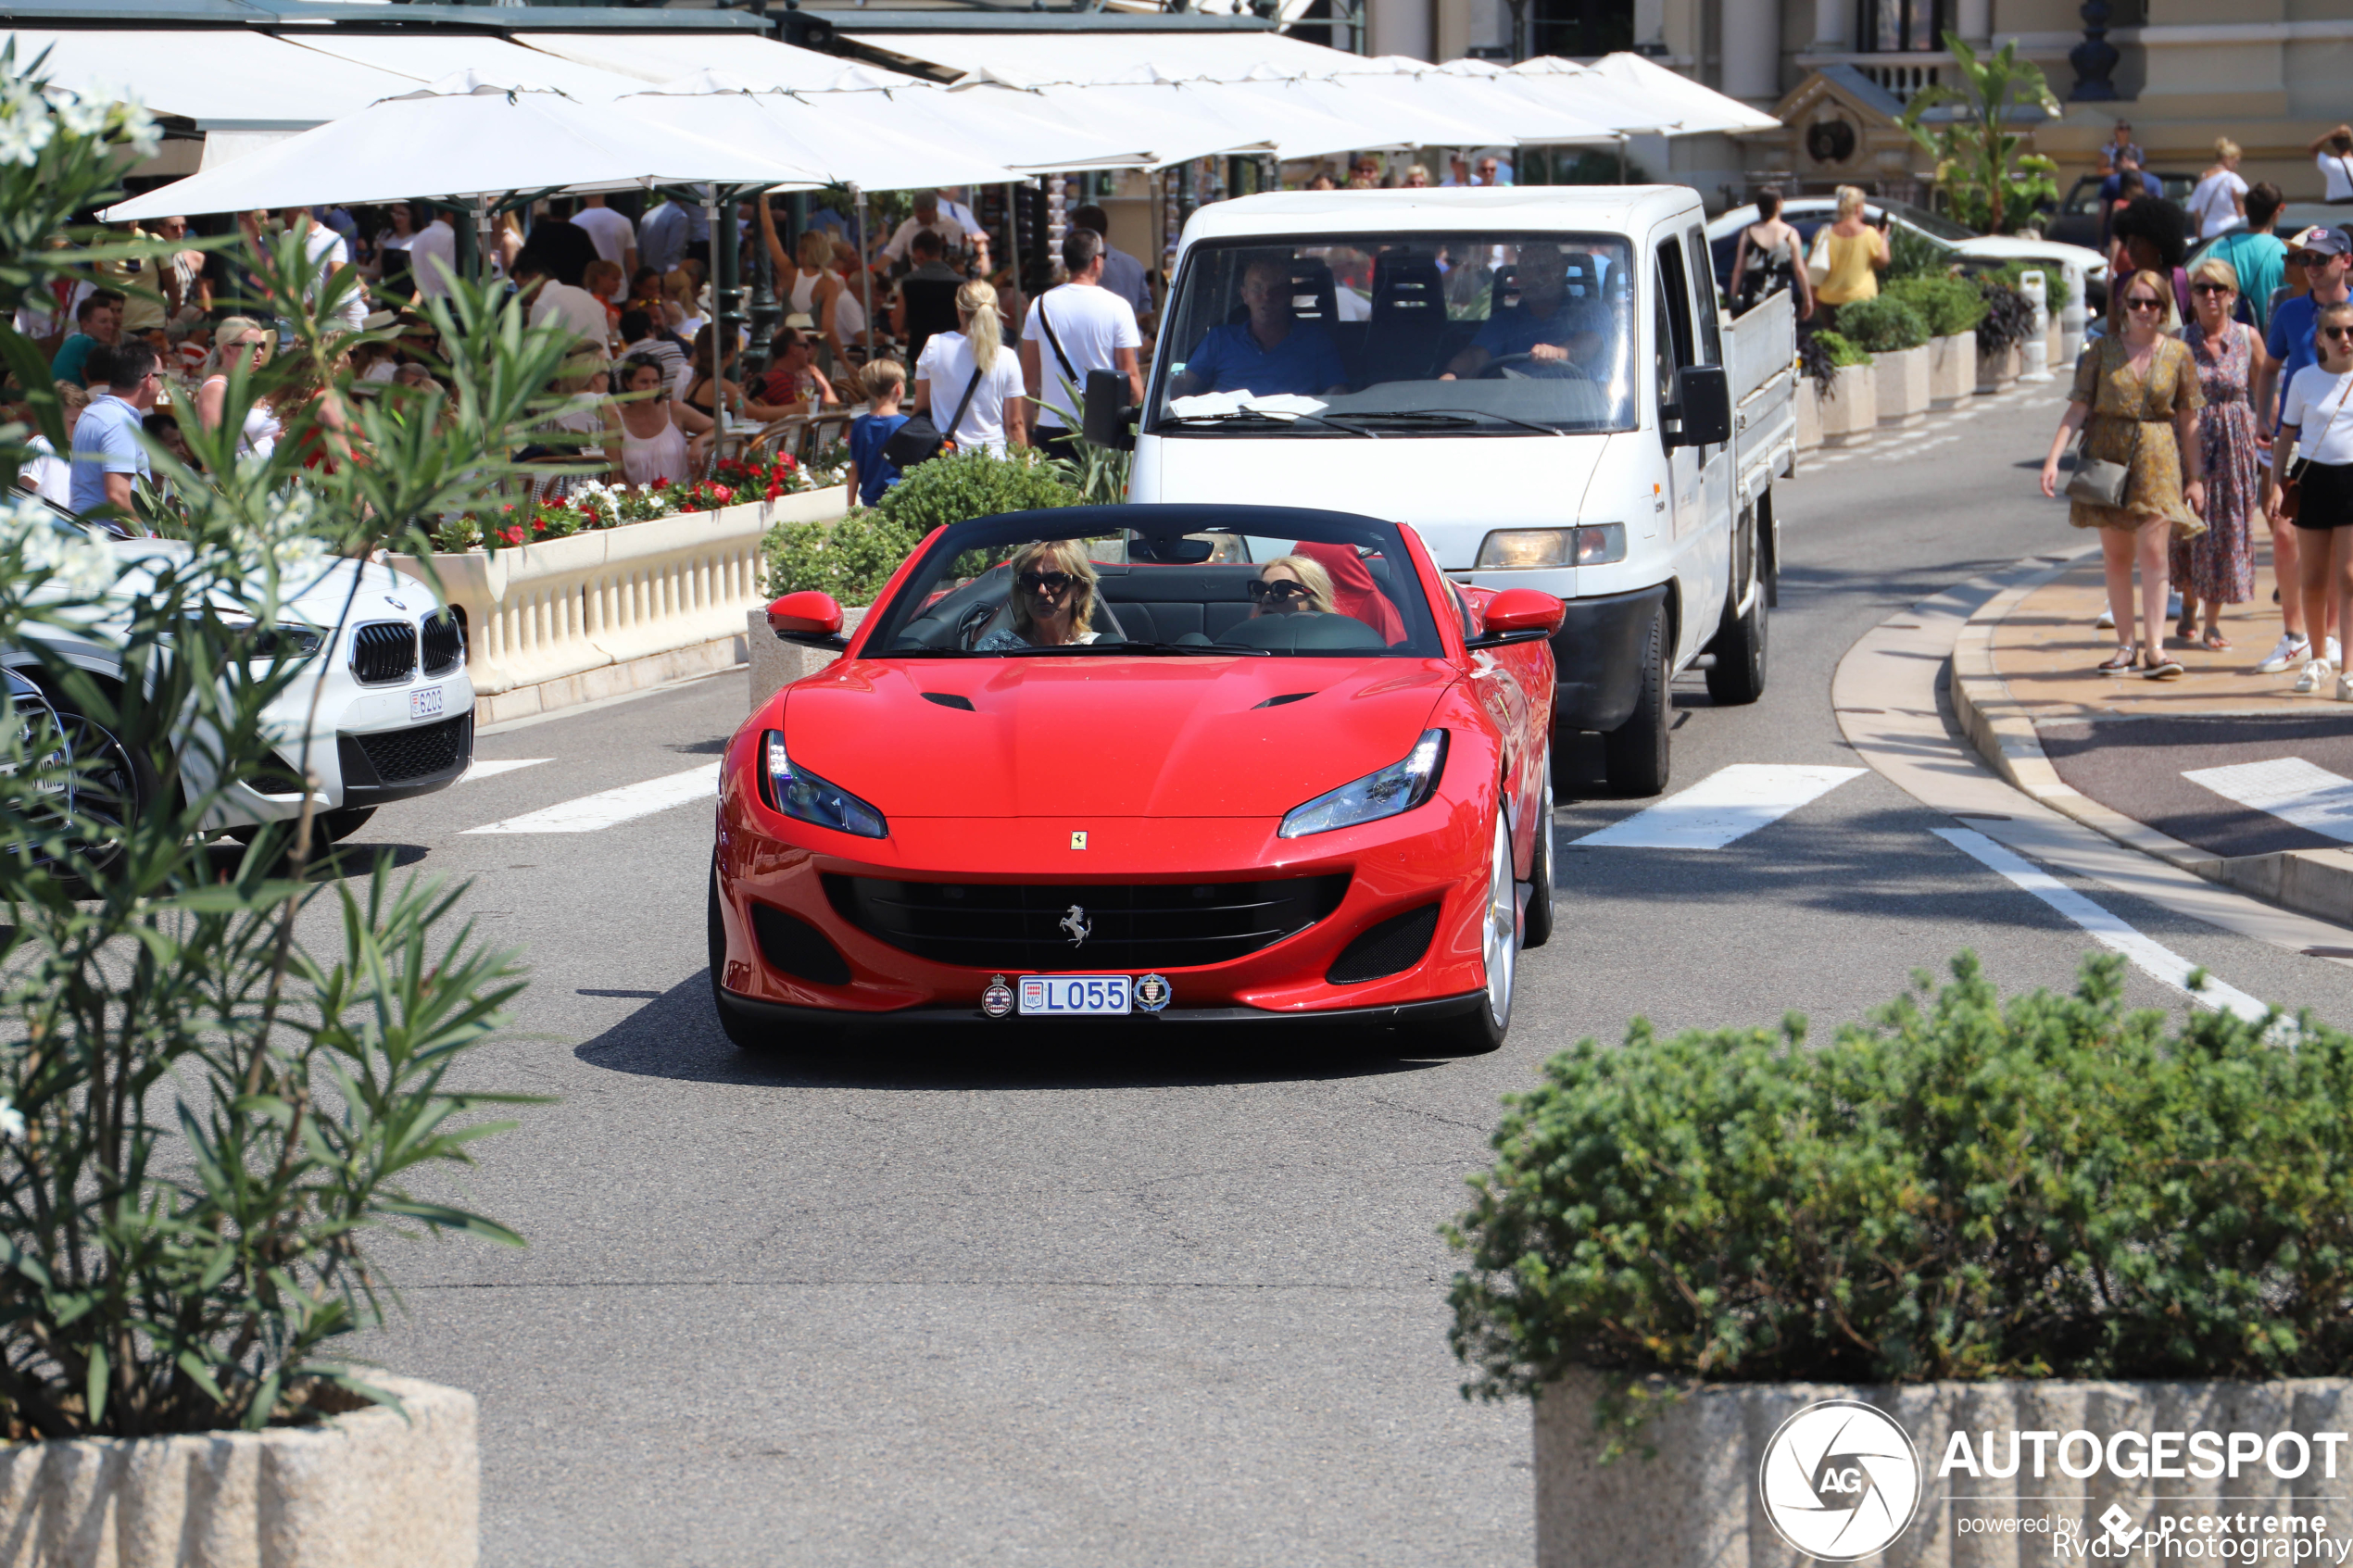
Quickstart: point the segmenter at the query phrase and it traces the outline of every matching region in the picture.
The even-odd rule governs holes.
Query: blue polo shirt
[[[1247,392],[1257,395],[1319,395],[1346,382],[1346,370],[1326,329],[1318,322],[1294,320],[1288,334],[1271,349],[1261,347],[1246,321],[1226,323],[1211,328],[1186,360],[1183,373],[1210,392]]]
[[[2273,311],[2266,342],[2266,352],[2280,364],[2277,379],[2277,395],[2271,424],[2277,424],[2279,408],[2284,406],[2287,386],[2300,369],[2318,363],[2316,338],[2318,307],[2310,295],[2287,298]]]
[[[1479,327],[1471,345],[1484,350],[1493,358],[1529,352],[1540,344],[1564,347],[1576,332],[1599,329],[1598,310],[1583,302],[1565,295],[1550,317],[1539,317],[1523,306],[1496,311]]]
[[[140,441],[144,419],[137,408],[108,392],[94,399],[84,410],[75,427],[69,485],[70,509],[78,515],[91,512],[107,503],[104,476],[110,473],[131,474],[144,478],[151,475],[149,458]]]

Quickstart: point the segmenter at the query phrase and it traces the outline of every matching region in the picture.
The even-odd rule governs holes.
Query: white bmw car
[[[353,834],[384,804],[445,788],[464,774],[472,754],[474,690],[468,676],[463,622],[427,584],[381,565],[339,558],[282,608],[282,622],[258,656],[306,658],[309,662],[264,712],[277,756],[247,777],[232,780],[207,826],[234,832],[300,813],[304,769],[317,779],[316,822],[330,841]],[[117,764],[98,789],[82,792],[85,808],[114,793],[126,817],[161,787],[144,760],[115,746]],[[114,594],[135,596],[149,580],[146,564],[183,552],[186,546],[161,538],[120,539],[107,538],[121,565]],[[120,660],[104,641],[66,629],[50,629],[39,640],[102,682],[122,679]],[[77,756],[112,743],[91,721],[66,712]],[[213,761],[199,746],[182,753],[182,769],[198,787],[212,784]],[[26,652],[5,660],[38,683],[37,659]],[[60,527],[82,527],[59,514]]]

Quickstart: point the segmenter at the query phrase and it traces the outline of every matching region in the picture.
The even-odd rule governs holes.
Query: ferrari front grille
[[[1011,972],[1111,970],[1140,972],[1226,963],[1294,935],[1333,912],[1348,890],[1350,877],[1344,874],[1218,884],[938,884],[827,874],[823,880],[835,911],[859,930],[916,957],[971,969]]]

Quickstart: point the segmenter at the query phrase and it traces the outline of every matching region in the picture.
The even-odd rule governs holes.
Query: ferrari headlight
[[[1296,838],[1378,821],[1404,812],[1428,799],[1441,775],[1447,743],[1446,731],[1434,729],[1424,733],[1405,759],[1303,803],[1288,813],[1277,831],[1280,837]]]
[[[868,803],[792,763],[780,731],[767,730],[762,735],[761,775],[762,792],[768,804],[786,816],[837,831],[875,839],[888,836],[883,814]]]
[[[1499,530],[1489,533],[1482,541],[1474,570],[1504,570],[1596,566],[1615,563],[1625,558],[1625,531],[1622,523],[1586,524],[1571,528]]]

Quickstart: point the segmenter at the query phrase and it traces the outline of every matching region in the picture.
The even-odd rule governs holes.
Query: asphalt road
[[[482,1149],[463,1194],[531,1237],[522,1253],[472,1242],[391,1246],[410,1318],[363,1348],[389,1368],[469,1387],[481,1399],[484,1564],[1520,1564],[1533,1552],[1527,1409],[1466,1405],[1444,1338],[1451,1257],[1435,1230],[1459,1209],[1504,1094],[1529,1084],[1549,1053],[1644,1014],[1664,1029],[1771,1023],[1793,1009],[1823,1029],[1868,1010],[1969,947],[2006,989],[2067,985],[2091,942],[2057,912],[1931,834],[1954,822],[1868,772],[1721,850],[1576,847],[1642,802],[1563,800],[1560,928],[1526,963],[1514,1035],[1494,1057],[1434,1062],[1202,1040],[1026,1052],[1010,1031],[923,1048],[885,1043],[849,1060],[744,1059],[719,1035],[705,997],[703,902],[711,820],[702,799],[597,833],[479,836],[464,829],[711,761],[746,709],[743,679],[731,675],[484,737],[483,758],[545,760],[384,812],[364,834],[418,870],[474,877],[470,906],[486,932],[527,948],[534,973],[511,1031],[476,1054],[468,1082],[560,1097]],[[2074,539],[2032,481],[2058,405],[2017,396],[1914,442],[1814,467],[1780,491],[1786,559],[1767,699],[1749,709],[1714,709],[1695,679],[1678,694],[1676,788],[1737,763],[1856,765],[1830,712],[1831,671],[1865,630],[1937,590]],[[2353,1017],[2353,973],[2063,876],[2140,930],[2255,996]],[[2134,999],[2179,1009],[2182,996],[2135,972]]]

